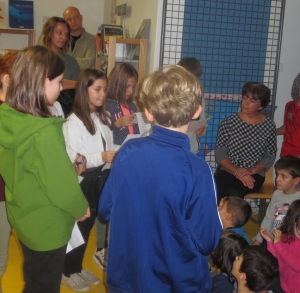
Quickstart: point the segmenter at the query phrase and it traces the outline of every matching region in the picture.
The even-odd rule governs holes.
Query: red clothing
[[[0,177],[0,202],[5,200],[4,194],[4,190],[5,186],[4,182],[1,176]],[[0,105],[3,103],[0,99]]]
[[[130,115],[131,113],[131,112],[129,108],[125,107],[120,104],[120,106],[123,112],[124,116],[126,115]],[[132,125],[130,126],[128,126],[128,128],[129,134],[134,134],[134,129]]]
[[[295,101],[291,101],[286,104],[284,118],[285,131],[284,136],[281,153],[280,156],[281,157],[288,155],[293,155],[298,157],[300,154],[300,106],[296,103],[298,102],[296,99]]]
[[[300,239],[296,238],[292,243],[284,243],[280,241],[275,244],[271,242],[267,241],[267,247],[270,252],[277,258],[279,263],[280,277],[280,283],[283,290],[287,293],[300,293]]]

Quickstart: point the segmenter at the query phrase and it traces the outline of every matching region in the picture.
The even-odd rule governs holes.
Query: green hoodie
[[[88,204],[80,188],[74,168],[66,152],[62,129],[62,124],[66,121],[59,118],[43,118],[19,112],[4,103],[0,107],[0,173],[4,180],[6,185],[5,191],[8,216],[9,221],[16,232],[21,242],[31,249],[37,251],[47,251],[62,247],[69,241],[76,218],[82,217],[86,212]]]

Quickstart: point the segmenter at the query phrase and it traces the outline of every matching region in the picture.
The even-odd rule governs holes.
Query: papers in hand
[[[122,145],[127,141],[134,138],[145,137],[145,136],[149,135],[149,131],[151,128],[151,124],[147,119],[144,112],[137,112],[136,115],[132,121],[132,123],[138,124],[140,134],[128,134]],[[119,145],[115,145],[114,150],[117,151],[119,150],[121,146]]]
[[[68,243],[67,248],[67,253],[79,246],[85,243],[81,233],[78,227],[77,222],[75,222],[74,229],[73,227],[71,238]]]
[[[192,124],[191,122],[188,129],[188,132],[192,132],[199,128],[199,127],[204,126],[206,128],[208,125],[207,121],[212,118],[208,118],[206,119],[196,120],[192,120]]]

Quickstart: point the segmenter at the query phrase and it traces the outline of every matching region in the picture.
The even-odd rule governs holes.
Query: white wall
[[[66,7],[70,6],[74,6],[78,8],[83,16],[83,25],[87,31],[93,34],[96,34],[98,26],[103,23],[104,7],[104,2],[107,0],[90,0],[86,1],[78,0],[34,0],[34,25],[36,32],[36,43],[41,33],[43,25],[43,16],[50,17],[54,16],[58,16],[62,17],[63,12]],[[19,40],[16,38],[21,38],[21,43],[23,46],[23,38],[18,35],[13,37],[12,41],[10,37],[8,40],[3,33],[0,37],[0,48],[16,49],[20,48],[18,45]],[[8,0],[0,0],[5,3],[7,12],[8,15]],[[8,27],[8,18],[6,26]],[[16,45],[17,42],[17,47],[15,47]]]
[[[117,0],[116,3],[117,6],[122,4],[127,3],[127,10],[129,14],[123,18],[123,25],[129,29],[130,37],[134,38],[144,18],[145,19],[151,19],[150,29],[149,34],[144,37],[148,39],[147,72],[152,71],[154,67],[155,62],[154,57],[157,61],[157,55],[155,55],[155,49],[157,34],[160,34],[160,29],[157,29],[157,25],[159,12],[159,3],[163,1],[159,0],[125,0]],[[104,8],[105,12],[104,19],[104,23],[110,24],[111,16],[111,10],[112,0],[105,0]],[[117,17],[116,24],[121,24],[121,17]]]
[[[299,38],[300,20],[299,14],[300,8],[300,0],[286,0],[285,11],[282,42],[280,60],[283,70],[279,74],[278,80],[277,93],[276,104],[277,108],[274,119],[278,128],[283,124],[284,108],[287,102],[292,100],[291,95],[291,90],[292,84],[294,79],[300,71],[300,36]],[[282,136],[278,136],[278,158],[280,153],[282,141]]]

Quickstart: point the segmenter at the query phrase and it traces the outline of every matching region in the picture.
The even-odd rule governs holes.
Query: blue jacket
[[[100,198],[99,213],[105,220],[110,221],[110,234],[108,254],[107,279],[110,293],[121,292],[147,293],[160,292],[176,292],[180,293],[211,292],[211,281],[206,257],[217,247],[222,230],[221,224],[218,213],[213,175],[210,166],[200,158],[190,152],[189,139],[185,134],[154,126],[152,135],[144,138],[133,139],[124,144],[117,156],[113,167]]]
[[[238,227],[240,228],[229,228],[226,230],[234,232],[238,234],[243,237],[244,237],[244,239],[249,243],[247,244],[251,245],[251,243],[248,237],[244,228],[242,227]]]

